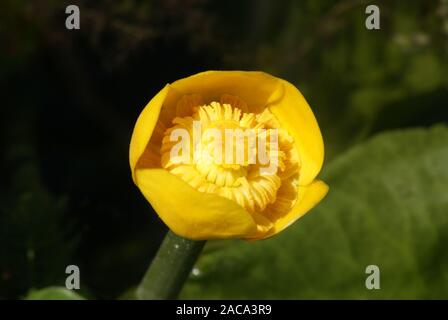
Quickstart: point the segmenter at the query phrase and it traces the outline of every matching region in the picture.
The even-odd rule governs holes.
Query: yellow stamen
[[[293,206],[296,196],[297,190],[291,190],[292,180],[297,180],[299,172],[299,160],[292,137],[280,127],[274,116],[267,108],[260,114],[249,113],[246,103],[237,97],[226,95],[222,96],[220,102],[213,102],[209,104],[192,106],[192,103],[202,103],[200,97],[188,98],[181,99],[178,105],[178,116],[172,121],[173,125],[165,131],[160,150],[162,167],[179,177],[201,192],[213,193],[237,202],[250,212],[262,213],[275,207],[277,198],[282,209]],[[171,136],[176,129],[182,129],[189,133],[188,161],[180,162],[173,158],[171,151],[178,141],[172,141]],[[267,161],[263,162],[259,160],[260,146],[257,141],[265,137]],[[274,165],[276,170],[270,172],[265,172],[261,169]],[[200,136],[195,144],[194,137],[196,129],[200,129]],[[270,137],[274,134],[278,134],[278,143],[273,143]],[[187,109],[193,110],[193,114],[189,116],[184,116]],[[287,183],[290,188],[281,188],[283,183]],[[199,124],[199,128],[194,127],[195,122]]]

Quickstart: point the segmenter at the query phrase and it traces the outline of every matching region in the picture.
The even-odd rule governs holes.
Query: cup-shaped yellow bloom
[[[286,81],[262,72],[228,71],[208,71],[185,78],[165,86],[144,108],[136,123],[130,145],[130,163],[133,180],[163,221],[178,235],[191,239],[237,238],[252,239],[261,239],[269,237],[285,229],[312,208],[326,195],[328,188],[325,183],[315,179],[323,164],[324,150],[321,133],[313,113],[303,96],[293,85]]]

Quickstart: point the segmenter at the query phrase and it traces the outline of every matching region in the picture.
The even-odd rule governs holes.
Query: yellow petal
[[[143,194],[167,226],[175,233],[183,237],[195,240],[221,238],[244,238],[256,233],[257,229],[257,225],[252,217],[249,213],[236,203],[223,197],[212,194],[204,193],[197,191],[182,180],[163,169],[136,169],[136,183]]]
[[[145,149],[150,139],[157,122],[163,103],[169,91],[169,85],[166,85],[144,108],[136,122],[133,132],[130,144],[129,159],[133,179],[135,183],[135,169],[138,161]]]
[[[192,94],[196,93],[201,95],[205,102],[220,101],[223,95],[230,95],[235,96],[246,102],[251,112],[260,112],[269,103],[271,95],[279,85],[279,79],[263,72],[251,71],[206,71],[174,82],[170,85],[178,92],[185,94]]]
[[[312,111],[305,99],[298,89],[285,80],[281,80],[282,84],[277,94],[278,98],[269,106],[269,110],[274,114],[281,125],[294,138],[294,142],[299,152],[301,166],[299,180],[299,185],[304,186],[312,182],[319,172],[322,166],[324,158],[324,147],[321,133],[318,124]]]
[[[251,71],[206,71],[174,82],[171,86],[180,94],[190,94],[199,93],[206,101],[219,101],[223,94],[236,96],[247,102],[250,112],[260,113],[267,105],[272,113],[276,116],[282,127],[292,135],[299,152],[301,161],[301,170],[299,180],[299,185],[308,185],[318,174],[322,166],[324,158],[324,148],[321,133],[313,112],[299,90],[287,81],[275,77],[263,72]]]
[[[320,202],[324,198],[328,191],[328,187],[323,181],[317,180],[307,186],[303,186],[299,187],[298,199],[292,209],[286,214],[282,217],[278,219],[274,222],[274,226],[266,233],[258,238],[251,237],[249,238],[254,240],[267,238],[272,236],[280,232],[292,224]]]
[[[139,116],[131,139],[129,160],[134,181],[162,219],[175,233],[190,239],[234,238],[257,239],[269,237],[279,232],[291,224],[319,202],[329,189],[322,181],[313,181],[321,168],[324,155],[322,136],[314,115],[301,93],[290,83],[262,72],[228,71],[208,71],[177,81],[161,90],[148,104]],[[276,117],[282,128],[287,130],[293,138],[300,157],[299,193],[296,203],[290,212],[272,221],[260,216],[252,215],[235,202],[216,195],[197,191],[181,179],[162,169],[150,168],[143,166],[144,154],[158,120],[162,127],[169,127],[177,113],[183,110],[178,103],[185,95],[200,95],[206,102],[219,101],[222,96],[235,96],[246,102],[250,112],[259,113],[267,107]]]

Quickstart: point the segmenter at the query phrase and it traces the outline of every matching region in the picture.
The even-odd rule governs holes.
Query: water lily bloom
[[[179,80],[167,85],[153,97],[141,113],[135,125],[130,145],[130,165],[134,182],[164,222],[176,234],[191,239],[241,238],[246,239],[263,239],[278,233],[290,225],[316,205],[327,194],[328,186],[316,178],[323,164],[324,148],[320,130],[312,111],[299,90],[287,81],[262,72],[230,71],[208,71]]]

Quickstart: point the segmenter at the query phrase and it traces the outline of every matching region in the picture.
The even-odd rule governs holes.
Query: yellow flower
[[[312,111],[299,91],[289,82],[261,72],[227,71],[208,71],[185,78],[165,86],[144,108],[136,123],[130,145],[130,163],[133,180],[163,221],[178,235],[191,239],[233,238],[260,239],[269,237],[285,229],[317,204],[327,194],[328,186],[323,182],[315,179],[323,164],[324,150],[321,133]],[[252,134],[228,136],[229,132],[248,132]],[[186,133],[186,141],[179,150],[182,133]]]

